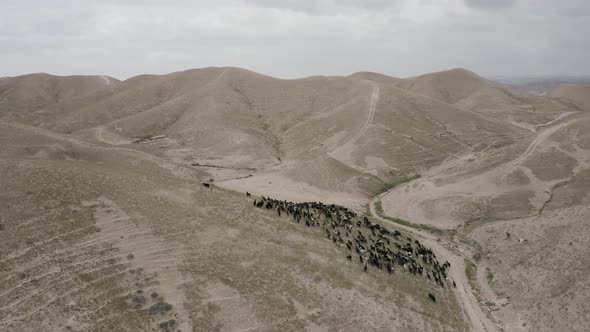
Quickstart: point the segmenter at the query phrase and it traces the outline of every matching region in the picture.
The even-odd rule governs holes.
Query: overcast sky
[[[214,66],[236,66],[283,78],[292,78],[313,75],[342,75],[367,70],[402,77],[463,66],[485,76],[500,75],[523,76],[590,75],[590,0],[257,0],[9,0],[0,0],[0,76],[12,76],[34,72],[46,72],[54,74],[104,74],[123,79],[142,73],[165,73],[192,68]]]

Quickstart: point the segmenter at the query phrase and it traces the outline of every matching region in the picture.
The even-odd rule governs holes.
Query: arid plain
[[[292,80],[277,79],[235,67],[196,69],[164,75],[142,75],[122,81],[106,76],[58,76],[35,74],[0,79],[0,331],[558,331],[584,331],[590,329],[590,276],[590,88],[583,85],[559,85],[543,96],[527,94],[493,82],[462,68],[402,79],[367,72],[335,77],[318,76]],[[400,266],[391,274],[377,268],[364,269],[350,248],[329,239],[321,229],[308,227],[272,210],[257,208],[251,203],[262,196],[295,202],[315,201],[347,207],[362,217],[429,247],[441,262],[450,262],[445,288]]]

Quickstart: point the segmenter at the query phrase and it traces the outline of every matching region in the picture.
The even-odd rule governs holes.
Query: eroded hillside
[[[200,171],[139,152],[119,147],[102,147],[27,126],[1,123],[0,139],[3,148],[0,154],[2,201],[0,208],[0,274],[1,282],[0,327],[9,330],[137,331],[146,329],[191,331],[218,330],[228,331],[253,329],[265,331],[310,329],[319,330],[405,329],[411,331],[453,331],[466,329],[451,288],[441,289],[423,277],[419,278],[402,269],[391,275],[379,270],[363,271],[362,265],[346,260],[347,249],[335,246],[322,232],[252,207],[252,200],[243,194],[200,185]],[[427,292],[437,293],[437,304],[428,301]]]
[[[404,79],[364,71],[345,77],[318,76],[294,80],[277,79],[234,67],[196,69],[164,75],[144,75],[121,81],[103,76],[60,77],[42,74],[0,79],[0,241],[0,328],[26,331],[70,329],[84,331],[159,329],[164,330],[303,330],[516,331],[583,330],[588,311],[583,300],[588,295],[585,258],[590,152],[584,88],[567,86],[544,97],[515,92],[461,68]],[[403,267],[391,275],[377,269],[364,272],[357,256],[346,258],[352,250],[320,231],[251,204],[262,195],[295,202],[318,201],[342,205],[373,216],[372,220],[402,231],[409,241],[418,240],[430,246],[442,260],[452,262],[447,281],[455,287],[440,288],[426,275],[417,277]],[[436,294],[436,304],[428,299],[428,293]]]

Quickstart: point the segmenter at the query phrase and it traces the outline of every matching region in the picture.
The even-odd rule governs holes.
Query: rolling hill
[[[548,92],[547,96],[556,98],[565,99],[574,102],[576,105],[585,110],[590,110],[590,85],[568,84],[560,84]]]
[[[318,76],[285,80],[234,67],[212,67],[158,75],[142,75],[121,81],[105,76],[56,76],[36,74],[0,79],[0,197],[0,295],[0,329],[100,331],[115,327],[128,331],[144,328],[192,330],[376,330],[442,331],[473,330],[580,330],[584,316],[586,287],[585,271],[587,214],[589,156],[586,87],[560,86],[546,96],[535,96],[509,89],[462,68],[401,79],[365,71],[345,76]],[[370,212],[371,220],[405,231],[409,242],[418,239],[454,265],[448,279],[459,282],[453,288],[437,289],[425,275],[415,279],[404,269],[392,275],[364,271],[346,259],[346,246],[336,246],[325,236],[272,211],[256,209],[243,192],[297,202],[314,201],[344,205],[360,214]],[[425,301],[432,291],[437,293],[437,303]]]

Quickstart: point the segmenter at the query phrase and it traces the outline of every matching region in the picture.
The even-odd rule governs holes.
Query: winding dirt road
[[[462,308],[466,317],[474,331],[483,331],[487,332],[505,330],[494,322],[490,318],[482,309],[473,291],[465,273],[465,264],[464,257],[449,249],[449,244],[443,245],[441,239],[427,232],[418,230],[414,228],[392,222],[392,221],[382,218],[376,213],[375,203],[379,201],[385,196],[396,190],[403,190],[404,187],[410,186],[417,181],[427,181],[432,180],[428,177],[424,177],[415,181],[411,181],[402,186],[394,188],[387,192],[377,196],[370,201],[370,212],[377,219],[384,223],[388,223],[398,228],[400,228],[412,233],[419,237],[439,255],[443,257],[451,263],[450,276],[457,284],[456,294],[458,301]],[[537,135],[525,150],[517,157],[507,162],[476,176],[461,181],[465,183],[475,180],[483,175],[513,166],[517,165],[523,162],[541,145],[554,133],[585,118],[586,117],[578,117],[567,120],[563,120],[568,116],[564,116],[553,122],[553,125],[537,133]],[[491,298],[494,292],[485,282],[485,265],[481,264],[478,268],[477,278],[486,296]]]
[[[473,291],[465,273],[465,266],[464,257],[454,253],[448,249],[441,243],[441,239],[429,233],[396,223],[380,217],[377,213],[375,207],[375,203],[388,193],[384,193],[372,199],[370,203],[370,211],[373,217],[386,224],[389,224],[396,228],[412,233],[414,237],[420,238],[420,241],[429,247],[436,253],[437,257],[442,257],[451,264],[449,271],[449,277],[456,282],[457,286],[454,290],[457,300],[463,311],[463,313],[470,326],[472,331],[485,332],[501,331],[502,329],[492,321],[482,309]]]

